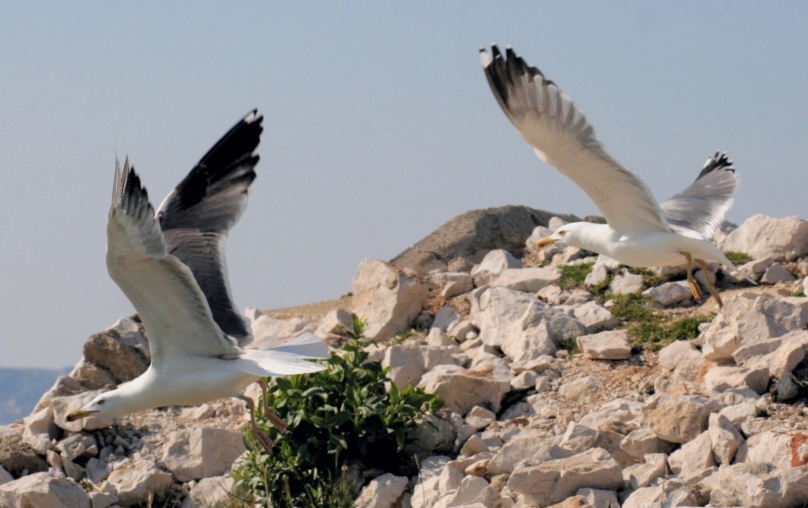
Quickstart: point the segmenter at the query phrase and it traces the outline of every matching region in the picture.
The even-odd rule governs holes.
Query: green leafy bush
[[[353,330],[347,330],[348,340],[339,354],[333,354],[327,362],[327,369],[314,374],[275,378],[268,397],[271,409],[289,424],[284,434],[271,426],[262,413],[258,403],[258,424],[275,443],[274,455],[268,455],[247,431],[248,456],[234,473],[240,488],[249,492],[257,501],[277,507],[348,507],[352,505],[356,485],[346,472],[355,468],[379,469],[396,472],[408,463],[403,447],[408,443],[407,430],[414,427],[425,412],[436,412],[443,405],[440,399],[412,386],[400,390],[394,383],[389,383],[389,392],[385,389],[386,371],[379,362],[366,362],[369,356],[363,349],[373,342],[363,336],[365,323],[354,317]]]
[[[754,259],[748,254],[743,252],[731,251],[727,251],[723,253],[734,265],[739,266],[749,262]]]

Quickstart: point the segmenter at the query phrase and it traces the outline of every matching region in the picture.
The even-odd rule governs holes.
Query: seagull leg
[[[250,425],[251,431],[256,439],[267,452],[268,454],[272,455],[272,448],[274,445],[274,441],[261,430],[258,426],[255,417],[255,404],[252,398],[242,395],[237,398],[239,398],[247,403],[251,421]]]
[[[263,412],[265,417],[281,432],[285,432],[288,425],[270,409],[268,401],[268,387],[265,379],[261,379],[257,381],[262,390],[263,396]]]
[[[705,277],[708,287],[710,293],[716,301],[719,307],[719,308],[723,308],[723,303],[714,285],[710,280],[709,276],[707,276],[707,268],[706,264],[704,260],[698,259],[697,262],[701,268],[705,275]]]
[[[682,253],[686,259],[687,269],[687,279],[690,290],[694,298],[699,303],[702,297],[702,293],[697,282],[694,278],[692,272],[692,256],[688,253]]]

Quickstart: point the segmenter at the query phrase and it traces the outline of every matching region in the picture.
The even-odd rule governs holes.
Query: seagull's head
[[[123,400],[117,390],[113,390],[97,395],[94,399],[84,406],[67,414],[65,418],[67,422],[73,422],[89,416],[118,417],[128,413],[124,406]]]
[[[538,241],[537,246],[541,248],[557,243],[565,246],[582,247],[582,231],[592,224],[589,223],[579,222],[566,224],[560,227],[551,235],[543,238]]]

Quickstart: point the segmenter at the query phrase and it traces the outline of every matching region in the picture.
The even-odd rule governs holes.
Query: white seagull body
[[[110,275],[134,305],[146,330],[151,352],[151,363],[147,371],[137,378],[97,397],[84,407],[68,415],[70,421],[92,414],[118,417],[143,410],[170,405],[194,405],[224,397],[240,397],[247,385],[267,377],[320,371],[324,366],[310,362],[305,358],[328,358],[328,348],[313,334],[303,335],[281,346],[268,350],[243,349],[253,340],[249,326],[233,304],[227,276],[224,248],[228,233],[246,207],[248,189],[256,175],[254,168],[260,158],[254,152],[260,140],[262,118],[253,111],[229,131],[200,161],[183,181],[166,197],[156,214],[137,174],[127,160],[122,170],[116,162],[114,186],[107,228],[107,266]],[[255,408],[248,399],[251,411]]]
[[[567,224],[539,243],[540,247],[557,242],[578,247],[608,256],[626,265],[637,267],[667,266],[687,262],[689,287],[698,301],[702,295],[692,278],[691,263],[694,259],[704,268],[704,260],[718,261],[736,272],[735,267],[710,240],[731,206],[739,180],[731,163],[723,153],[709,158],[693,184],[660,205],[640,178],[613,158],[597,139],[594,128],[570,98],[535,67],[529,66],[508,47],[504,57],[496,46],[492,46],[492,56],[480,48],[481,61],[491,89],[502,109],[520,134],[534,149],[540,160],[553,166],[583,189],[604,215],[607,225],[583,222]],[[720,306],[721,301],[711,283],[707,285]]]

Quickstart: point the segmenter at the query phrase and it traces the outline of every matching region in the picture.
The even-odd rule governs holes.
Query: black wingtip
[[[714,171],[724,171],[735,172],[733,161],[729,159],[726,151],[722,152],[720,150],[716,150],[715,154],[711,157],[708,158],[703,167],[696,180],[697,180]]]

